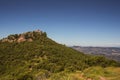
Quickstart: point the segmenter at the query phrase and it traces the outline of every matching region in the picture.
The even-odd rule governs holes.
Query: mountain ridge
[[[52,78],[52,80],[54,80],[54,77],[53,77],[56,73],[67,72],[82,71],[87,68],[94,66],[108,67],[110,66],[119,67],[120,65],[120,63],[117,62],[113,60],[107,59],[105,57],[99,56],[93,56],[85,54],[81,52],[77,51],[73,49],[60,44],[47,37],[47,36],[46,32],[42,32],[42,34],[39,34],[39,32],[29,31],[31,32],[27,32],[24,34],[24,38],[27,39],[32,38],[32,41],[28,41],[28,40],[20,42],[17,41],[20,37],[16,37],[16,41],[10,42],[8,41],[3,42],[1,39],[0,44],[0,80],[44,80]],[[10,38],[10,40],[14,40],[12,39]],[[27,35],[32,34],[29,36]],[[11,35],[14,36],[16,35]]]
[[[120,48],[118,47],[88,47],[76,46],[72,46],[73,49],[83,52],[86,54],[98,55],[102,55],[108,58],[113,59],[120,62]]]

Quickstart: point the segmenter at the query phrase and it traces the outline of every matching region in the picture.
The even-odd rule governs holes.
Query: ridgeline
[[[73,49],[57,43],[51,39],[47,37],[47,36],[46,32],[43,32],[39,30],[35,30],[37,31],[30,31],[25,33],[19,34],[10,35],[7,37],[0,40],[0,80],[50,80],[63,80],[61,79],[56,79],[52,76],[55,74],[57,74],[63,72],[69,72],[69,73],[77,71],[82,71],[90,67],[95,66],[99,66],[104,68],[113,66],[116,67],[120,66],[120,63],[117,62],[113,60],[108,59],[102,56],[93,56],[82,53],[77,51]]]

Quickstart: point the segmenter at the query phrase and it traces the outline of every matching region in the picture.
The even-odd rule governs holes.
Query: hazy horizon
[[[120,47],[120,1],[118,0],[0,0],[0,39],[10,34],[22,33],[28,31],[32,31],[38,29],[42,30],[46,32],[47,32],[48,36],[49,37],[59,43],[71,46],[77,45],[78,46],[94,46],[99,47],[97,46],[106,47]]]

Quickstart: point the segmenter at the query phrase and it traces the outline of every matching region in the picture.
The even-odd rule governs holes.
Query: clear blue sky
[[[0,38],[2,38],[10,34],[20,33],[37,29],[40,29],[46,32],[47,32],[48,36],[57,42],[71,46],[71,45],[90,46],[120,46],[120,0],[0,0]]]

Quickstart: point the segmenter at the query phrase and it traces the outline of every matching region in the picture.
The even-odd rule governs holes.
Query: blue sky
[[[0,38],[6,37],[7,35],[11,34],[20,33],[33,30],[40,29],[46,32],[47,32],[48,36],[57,42],[71,46],[73,45],[88,46],[107,46],[111,47],[116,46],[120,46],[120,0],[0,0]]]

